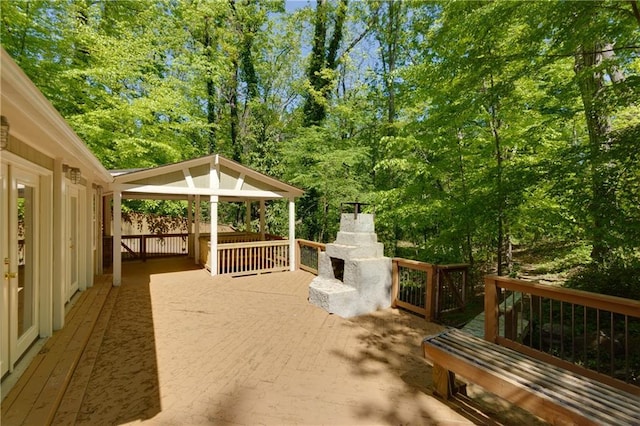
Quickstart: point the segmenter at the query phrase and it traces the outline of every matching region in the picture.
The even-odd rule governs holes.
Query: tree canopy
[[[640,13],[637,1],[558,1],[525,3],[508,1],[374,1],[320,0],[310,3],[269,0],[120,0],[13,0],[0,2],[2,44],[107,167],[118,168],[152,166],[217,152],[302,187],[307,192],[299,204],[300,236],[325,242],[336,235],[340,202],[358,200],[376,204],[377,227],[389,254],[397,254],[399,241],[413,249],[415,257],[432,262],[466,262],[497,267],[499,274],[514,273],[513,248],[549,242],[575,246],[578,263],[636,262],[640,253]]]

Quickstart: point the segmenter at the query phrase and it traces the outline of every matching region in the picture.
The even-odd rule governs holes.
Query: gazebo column
[[[193,225],[193,221],[192,216],[193,210],[192,206],[193,202],[193,196],[188,194],[187,201],[187,235],[188,233],[187,242],[187,249],[188,257],[194,257],[194,246]]]
[[[199,264],[200,260],[200,211],[200,195],[195,195],[195,219],[194,242],[194,252],[195,264]]]
[[[211,221],[210,244],[210,251],[209,255],[211,271],[210,271],[212,276],[217,275],[218,264],[217,264],[218,231],[217,224],[218,226],[218,196],[210,196],[211,210]]]
[[[265,230],[265,202],[264,200],[260,200],[260,213],[259,226],[260,238],[262,242],[266,239]]]
[[[113,286],[120,286],[122,277],[122,270],[121,265],[122,261],[121,250],[121,206],[122,193],[118,190],[114,190],[113,197]]]
[[[289,241],[289,249],[290,267],[290,271],[295,271],[296,264],[296,260],[295,226],[295,202],[293,197],[289,197],[289,236],[288,234]]]

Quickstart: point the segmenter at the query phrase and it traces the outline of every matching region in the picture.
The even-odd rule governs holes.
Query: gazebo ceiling
[[[110,185],[109,191],[121,191],[123,198],[148,199],[185,199],[189,196],[197,195],[204,196],[218,196],[221,201],[233,201],[262,200],[299,197],[304,194],[302,190],[256,171],[219,155],[210,155],[177,163],[146,169],[128,172],[120,171],[112,172],[115,181]]]

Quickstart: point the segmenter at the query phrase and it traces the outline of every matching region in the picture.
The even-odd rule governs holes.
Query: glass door
[[[11,366],[17,361],[39,335],[38,320],[38,309],[37,248],[38,223],[37,188],[38,176],[12,167],[10,171],[9,200],[8,204],[9,210],[8,218],[9,226],[9,272],[8,276],[9,286],[9,353]]]
[[[68,251],[67,274],[67,302],[78,291],[79,287],[78,281],[79,275],[78,252],[78,235],[79,223],[78,200],[78,189],[69,185],[67,204],[67,231]]]

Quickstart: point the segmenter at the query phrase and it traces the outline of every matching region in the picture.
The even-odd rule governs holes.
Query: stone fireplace
[[[321,253],[318,262],[318,276],[311,282],[309,290],[309,301],[313,304],[343,317],[357,316],[391,306],[391,259],[383,256],[383,244],[378,242],[374,227],[374,214],[357,213],[360,206],[356,205],[355,213],[341,213],[340,230],[334,243],[327,244],[325,253]]]

